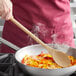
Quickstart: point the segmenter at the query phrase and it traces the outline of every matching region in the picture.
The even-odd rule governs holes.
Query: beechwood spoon
[[[42,41],[32,33],[20,23],[13,17],[11,17],[10,21],[14,23],[16,26],[17,24],[17,28],[18,27],[27,34],[38,43],[42,45],[46,50],[47,48],[48,54],[49,52],[50,56],[51,54],[55,62],[59,65],[63,67],[67,67],[70,63],[70,61],[67,54],[56,49],[54,49],[50,47]]]

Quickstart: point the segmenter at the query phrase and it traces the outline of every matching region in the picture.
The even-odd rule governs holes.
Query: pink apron
[[[72,47],[74,47],[73,35],[73,31],[72,26],[70,15],[70,1],[68,0],[12,0],[13,4],[13,14],[15,18],[27,28],[33,33],[40,38],[40,39],[46,43],[53,43],[64,44],[68,45]],[[32,45],[37,43],[33,40],[26,34],[17,27],[12,22],[8,21],[6,21],[4,27],[3,36],[2,34],[3,38],[4,38],[9,41],[18,46],[22,48],[23,47],[28,45]],[[6,52],[11,53],[9,52],[14,53],[14,50],[4,45],[2,45],[2,47],[1,52],[6,53]]]

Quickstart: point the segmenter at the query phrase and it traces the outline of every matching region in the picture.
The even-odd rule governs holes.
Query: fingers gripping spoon
[[[37,37],[26,28],[13,17],[9,20],[12,22],[23,31],[27,34],[38,43],[42,45],[46,50],[47,48],[48,53],[52,55],[55,62],[59,65],[63,67],[67,67],[70,63],[70,61],[68,57],[65,53],[62,52],[52,48],[47,45]]]

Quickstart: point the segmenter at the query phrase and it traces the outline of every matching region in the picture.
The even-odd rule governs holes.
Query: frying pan
[[[0,38],[0,41],[10,47],[17,51],[15,54],[15,59],[17,60],[19,67],[24,71],[22,72],[26,73],[26,71],[30,74],[36,76],[67,76],[71,74],[75,71],[76,71],[76,66],[67,67],[67,68],[53,69],[44,69],[32,67],[22,64],[21,61],[26,54],[31,55],[37,55],[41,53],[42,50],[44,53],[47,53],[47,50],[40,45],[39,44],[28,46],[21,48],[20,48],[13,44],[2,38]],[[70,55],[74,56],[76,59],[76,49],[74,48],[68,47],[70,46],[66,46],[55,44],[48,44],[48,46],[50,46],[56,49],[60,50],[60,48],[62,52],[63,51]]]

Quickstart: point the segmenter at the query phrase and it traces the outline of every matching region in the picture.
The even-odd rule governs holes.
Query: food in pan
[[[62,68],[64,68],[55,63],[55,61],[54,61],[52,56],[48,54],[46,54],[42,52],[41,54],[34,56],[25,55],[25,56],[22,60],[21,62],[26,65],[33,67],[41,68],[48,69],[53,69]],[[68,67],[75,65],[76,65],[76,59],[72,56],[68,56],[71,62],[69,66]]]

